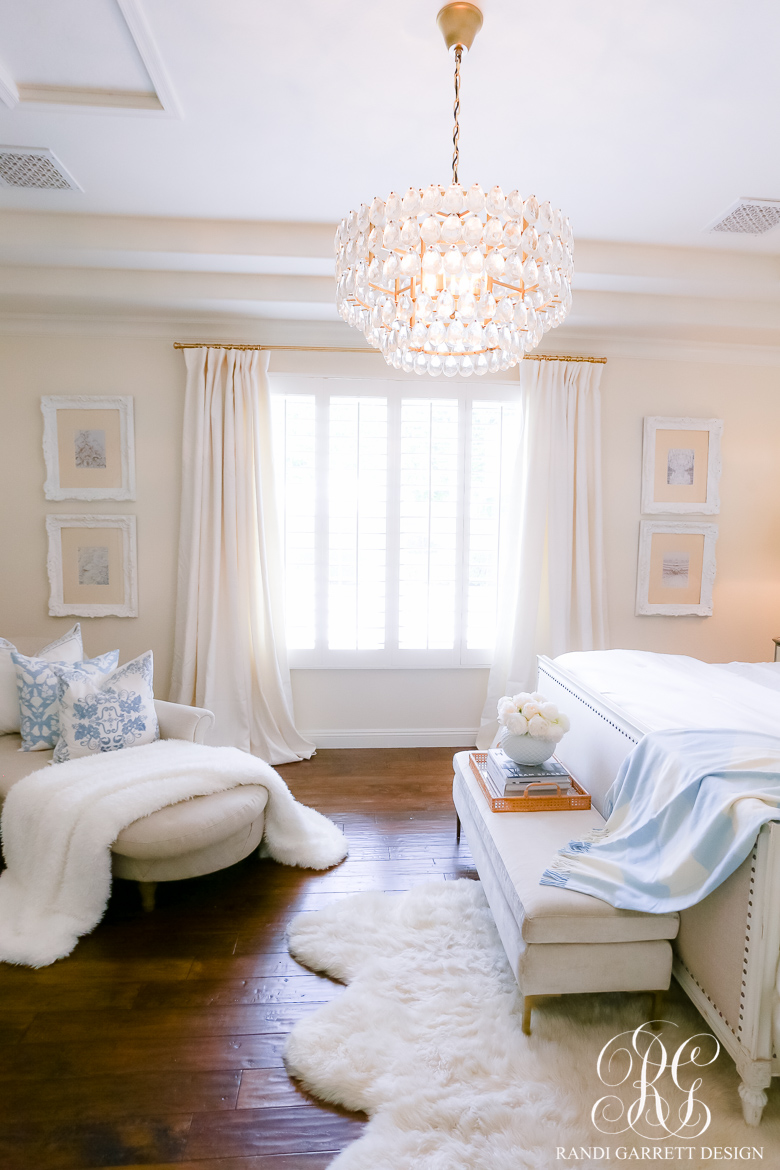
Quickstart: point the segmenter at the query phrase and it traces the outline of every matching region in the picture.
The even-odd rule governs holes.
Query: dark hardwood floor
[[[476,876],[466,842],[455,845],[455,819],[451,799],[452,749],[322,751],[312,760],[279,768],[296,797],[325,813],[343,827],[350,841],[350,858],[326,874],[290,868],[253,857],[228,870],[199,879],[160,885],[156,912],[143,914],[135,886],[117,880],[105,919],[68,958],[39,972],[0,964],[0,1167],[4,1170],[84,1170],[91,1167],[143,1167],[164,1170],[319,1170],[359,1134],[366,1118],[317,1103],[286,1077],[281,1054],[286,1035],[298,1019],[343,992],[340,985],[300,967],[286,952],[285,928],[292,915],[362,890],[404,891],[423,881]]]

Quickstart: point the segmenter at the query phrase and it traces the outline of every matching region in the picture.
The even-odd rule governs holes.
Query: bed
[[[589,791],[598,810],[624,759],[646,733],[664,728],[737,727],[780,735],[780,663],[707,664],[684,656],[615,650],[564,654],[554,660],[540,656],[538,689],[570,716],[571,728],[555,753]],[[773,1075],[780,1075],[780,998],[777,987],[780,946],[780,822],[771,822],[762,829],[751,854],[732,876],[699,904],[682,911],[674,958],[674,974],[737,1065],[745,1120],[753,1126],[759,1123]]]

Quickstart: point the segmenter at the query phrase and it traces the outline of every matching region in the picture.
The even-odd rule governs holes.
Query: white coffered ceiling
[[[331,318],[330,255],[332,225],[349,208],[379,192],[448,179],[451,149],[452,66],[434,21],[441,0],[300,0],[288,4],[244,0],[0,0],[0,78],[20,99],[0,108],[0,144],[51,148],[83,187],[83,192],[0,189],[0,280],[0,311],[56,304],[76,313],[125,304],[191,313]],[[682,303],[720,299],[744,304],[744,328],[766,341],[780,335],[780,227],[760,237],[709,235],[703,229],[740,195],[780,198],[778,138],[780,7],[775,0],[633,0],[483,1],[485,24],[462,68],[461,177],[551,198],[570,215],[579,244],[572,328],[633,319],[632,329],[653,318],[662,300],[670,328],[706,329]],[[711,279],[723,252],[731,252],[726,283]],[[309,224],[302,244],[289,224]]]
[[[132,90],[153,89],[152,84],[120,9],[115,3],[104,0],[25,0],[22,4],[4,0],[0,7],[0,27],[2,31],[2,56],[4,64],[17,83],[59,86],[117,88]]]

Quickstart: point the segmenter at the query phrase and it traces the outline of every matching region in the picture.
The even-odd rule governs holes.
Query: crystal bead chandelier
[[[547,202],[539,203],[534,196],[523,199],[516,189],[506,196],[497,184],[485,193],[477,182],[465,189],[458,182],[461,59],[482,24],[482,14],[474,4],[459,1],[443,7],[436,18],[449,50],[454,47],[455,83],[452,184],[445,189],[436,184],[364,203],[340,222],[335,239],[338,312],[349,325],[359,328],[392,367],[409,372],[466,376],[506,370],[538,345],[544,333],[561,323],[570,309],[573,266],[573,236],[569,220]]]

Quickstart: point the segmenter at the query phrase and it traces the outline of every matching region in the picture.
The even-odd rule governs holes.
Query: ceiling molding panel
[[[82,107],[107,109],[114,113],[118,111],[145,112],[161,112],[164,108],[157,94],[143,91],[115,90],[95,88],[82,88],[63,86],[37,85],[19,83],[18,89],[18,100],[21,105],[40,104],[52,108]]]
[[[152,82],[162,111],[172,117],[181,117],[181,112],[177,98],[140,0],[116,0],[141,58]]]
[[[22,315],[36,320],[125,314],[213,320],[236,318],[321,322],[335,319],[331,224],[315,223],[213,220],[132,216],[94,216],[77,213],[0,211],[0,312],[6,320]],[[662,342],[701,347],[732,337],[736,345],[765,353],[780,345],[780,260],[775,255],[583,240],[578,243],[574,306],[559,343],[570,348],[569,336],[645,338],[646,349]]]
[[[17,86],[10,74],[1,61],[0,64],[0,99],[8,108],[13,110],[19,104],[20,98]]]
[[[105,0],[117,9],[136,52],[150,83],[151,89],[134,89],[125,87],[54,84],[38,81],[30,82],[16,81],[7,66],[0,60],[0,101],[10,108],[43,108],[54,111],[103,113],[181,117],[181,110],[169,76],[140,0]]]

